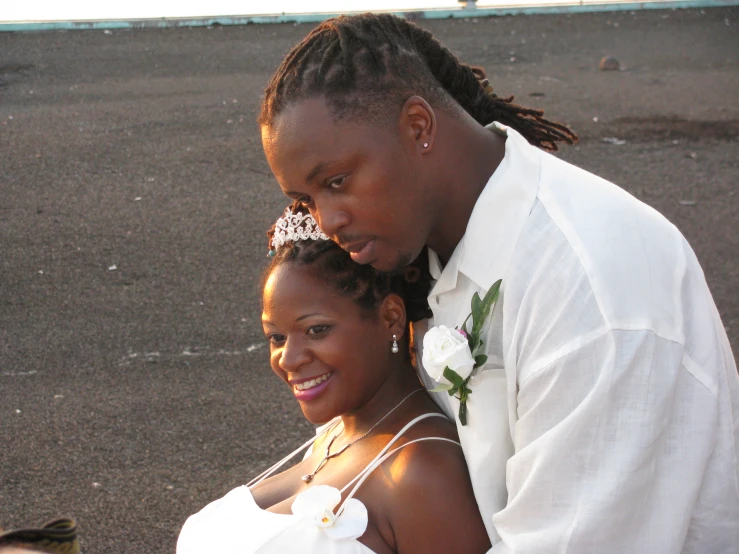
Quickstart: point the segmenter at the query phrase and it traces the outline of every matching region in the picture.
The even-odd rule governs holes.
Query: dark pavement
[[[264,84],[286,51],[309,31],[310,26],[279,25],[126,31],[89,31],[0,34],[0,526],[35,525],[63,513],[79,519],[86,553],[171,553],[184,518],[249,478],[312,433],[290,395],[271,373],[260,327],[259,278],[266,261],[265,230],[286,204],[263,158],[255,117]],[[736,231],[739,214],[739,8],[552,16],[521,16],[474,20],[422,22],[464,60],[487,67],[495,89],[571,125],[581,136],[580,146],[565,148],[562,157],[615,182],[660,211],[680,227],[698,253],[735,351],[739,348],[739,239]],[[607,54],[619,59],[623,71],[599,72],[598,61]]]

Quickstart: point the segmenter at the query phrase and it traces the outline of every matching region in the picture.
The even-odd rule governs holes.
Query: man
[[[434,325],[460,326],[470,312],[471,298],[502,278],[501,295],[483,331],[487,362],[469,382],[468,425],[457,424],[478,502],[496,553],[736,552],[739,538],[739,379],[728,341],[696,257],[678,230],[660,215],[612,184],[542,152],[577,139],[569,129],[494,93],[482,70],[462,64],[427,31],[390,15],[367,15],[330,20],[319,26],[288,54],[267,88],[259,121],[267,159],[284,193],[308,207],[325,233],[351,253],[354,260],[385,271],[403,267],[428,246],[434,286],[429,299]],[[458,399],[437,393],[437,400],[450,417],[457,415]],[[436,385],[428,375],[422,375],[429,389]]]

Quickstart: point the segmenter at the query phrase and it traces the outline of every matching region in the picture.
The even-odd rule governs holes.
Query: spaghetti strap
[[[404,426],[367,465],[362,471],[341,489],[342,494],[353,485],[356,481],[360,480],[366,471],[371,471],[371,468],[376,461],[384,456],[388,451],[399,439],[404,433],[414,425],[419,422],[430,417],[439,417],[447,419],[445,415],[437,413],[427,413],[416,417]]]
[[[265,479],[269,477],[276,471],[295,456],[309,447],[319,438],[336,427],[341,420],[339,416],[329,423],[324,425],[324,427],[320,432],[294,451],[260,474],[247,483],[246,487],[250,489],[260,483]]]
[[[348,500],[352,498],[364,482],[372,473],[379,466],[386,460],[404,448],[413,444],[433,440],[447,442],[462,447],[459,442],[447,438],[439,437],[422,437],[405,443],[394,449],[386,453],[374,461],[359,475],[359,479],[345,499],[344,499],[336,513],[338,515],[340,514]],[[349,485],[341,490],[343,492]],[[357,481],[356,477],[352,482]]]
[[[447,419],[445,415],[437,413],[427,413],[416,417],[408,423],[397,433],[362,471],[341,489],[342,494],[355,483],[359,481],[352,491],[349,496],[353,495],[369,473],[383,461],[399,449],[387,452],[407,430],[417,423],[430,417],[439,417]],[[290,460],[313,444],[316,440],[328,432],[334,429],[341,422],[341,418],[337,417],[332,421],[325,425],[323,429],[314,437],[309,440],[304,444],[247,483],[246,487],[250,489],[257,485],[274,473]],[[399,448],[421,440],[441,440],[458,444],[454,441],[438,437],[428,437],[407,443]]]

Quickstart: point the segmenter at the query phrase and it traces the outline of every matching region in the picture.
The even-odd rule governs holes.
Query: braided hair
[[[289,52],[267,86],[258,121],[261,126],[268,126],[287,106],[300,99],[323,96],[337,119],[380,118],[397,115],[397,111],[388,110],[389,102],[399,111],[410,95],[421,95],[432,104],[449,109],[459,106],[483,126],[496,120],[515,129],[532,144],[549,151],[557,151],[559,142],[574,144],[578,136],[565,126],[544,118],[542,110],[527,108],[513,103],[514,96],[500,97],[494,93],[484,70],[461,62],[428,31],[404,19],[388,14],[368,14],[343,16],[324,21]]]
[[[409,324],[431,317],[432,313],[428,305],[427,298],[431,288],[431,277],[428,271],[428,258],[425,248],[422,253],[411,265],[393,272],[381,272],[368,265],[361,265],[353,261],[350,255],[331,240],[315,239],[287,241],[276,249],[264,274],[262,282],[262,288],[271,274],[280,266],[289,263],[294,263],[311,269],[317,277],[331,286],[339,295],[349,298],[366,313],[371,314],[389,294],[394,293],[401,297],[405,303],[406,317]],[[307,209],[296,201],[291,207],[291,212],[307,214]],[[276,228],[274,224],[267,234],[271,243]]]

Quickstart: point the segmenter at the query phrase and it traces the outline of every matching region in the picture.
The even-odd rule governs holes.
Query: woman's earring
[[[399,347],[397,341],[397,337],[394,333],[393,336],[393,341],[392,345],[391,350],[392,353],[397,354],[399,351]]]
[[[428,142],[424,142],[423,145],[424,148],[428,148],[429,147],[429,143]]]

